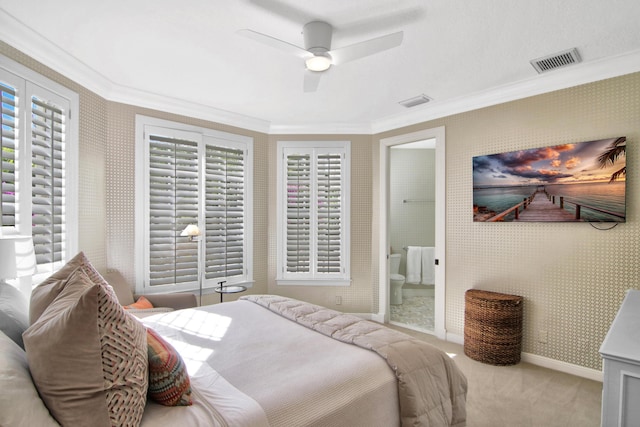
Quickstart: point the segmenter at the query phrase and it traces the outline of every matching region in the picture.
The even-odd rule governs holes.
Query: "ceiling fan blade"
[[[362,58],[386,50],[399,46],[402,42],[403,38],[403,31],[398,32],[375,38],[347,46],[330,51],[329,53],[333,59],[333,64],[337,65]]]
[[[274,48],[304,58],[312,55],[304,49],[289,43],[264,34],[247,29],[237,30],[238,34]]]
[[[314,92],[317,90],[323,72],[316,72],[308,70],[305,70],[304,77],[303,85],[303,89],[305,93]]]

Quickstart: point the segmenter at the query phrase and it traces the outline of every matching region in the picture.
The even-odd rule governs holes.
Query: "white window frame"
[[[31,217],[32,207],[32,195],[31,162],[24,159],[31,159],[31,112],[30,101],[32,96],[39,96],[63,105],[65,117],[64,170],[64,202],[62,206],[64,217],[63,257],[59,262],[42,263],[37,266],[37,272],[32,279],[32,283],[36,284],[60,268],[78,252],[78,197],[79,163],[78,159],[79,147],[79,95],[73,91],[0,54],[0,79],[17,88],[19,93],[18,140],[19,152],[17,162],[18,174],[16,179],[17,207],[16,226],[0,227],[0,235],[32,235]]]
[[[281,285],[331,286],[350,286],[351,282],[350,271],[350,245],[351,225],[350,193],[351,181],[350,177],[351,161],[351,141],[277,141],[277,263],[276,284]],[[286,213],[287,195],[287,162],[285,158],[285,152],[297,149],[307,152],[312,152],[315,159],[316,154],[341,153],[343,157],[341,176],[342,180],[341,189],[341,205],[342,209],[341,218],[341,266],[342,272],[330,274],[313,272],[305,273],[286,272],[287,252],[287,217]],[[312,257],[316,257],[316,246],[311,242]],[[314,178],[311,185],[316,187],[317,183]],[[313,209],[312,218],[317,214]],[[315,235],[311,237],[315,243]]]
[[[199,290],[199,283],[195,282],[150,286],[149,281],[150,262],[149,245],[150,238],[149,233],[149,152],[145,132],[164,129],[176,136],[181,135],[198,143],[199,169],[203,169],[204,161],[205,144],[237,149],[243,147],[245,151],[245,171],[244,182],[245,186],[244,223],[244,274],[241,280],[228,281],[225,285],[231,284],[252,287],[253,281],[253,138],[249,137],[142,115],[136,115],[135,153],[136,157],[135,182],[136,203],[135,208],[135,236],[136,292],[149,294],[156,293],[195,291]],[[214,287],[218,286],[219,279],[205,279],[204,264],[203,241],[198,241],[198,273],[204,294],[212,293]],[[204,232],[204,209],[204,175],[200,173],[199,184],[199,194],[198,227]]]

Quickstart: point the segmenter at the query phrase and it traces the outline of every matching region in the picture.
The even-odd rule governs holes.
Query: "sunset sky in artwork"
[[[608,182],[614,172],[625,166],[626,157],[621,155],[613,165],[609,164],[605,168],[601,168],[597,160],[600,155],[608,149],[617,138],[560,145],[474,157],[473,162],[473,187],[484,186],[504,186],[554,184],[563,184],[583,182]],[[625,180],[624,174],[617,180]]]

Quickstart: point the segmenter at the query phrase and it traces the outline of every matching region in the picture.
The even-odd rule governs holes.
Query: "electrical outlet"
[[[335,304],[337,305],[341,305],[342,303],[342,297],[340,296],[336,296],[335,299]]]
[[[548,340],[548,332],[545,330],[538,332],[538,342],[543,344],[547,344]]]

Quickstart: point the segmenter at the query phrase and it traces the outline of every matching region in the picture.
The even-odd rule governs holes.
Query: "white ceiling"
[[[2,40],[108,99],[175,112],[270,133],[309,132],[346,133],[373,133],[436,117],[603,78],[640,71],[640,0],[320,0],[303,2],[292,0],[56,0],[0,0],[0,34]],[[317,92],[303,93],[304,61],[236,34],[239,29],[251,29],[303,47],[301,27],[311,20],[325,20],[334,26],[333,49],[401,30],[405,32],[403,43],[397,48],[334,67],[323,76]],[[584,63],[538,75],[529,60],[576,47]],[[424,93],[434,101],[408,110],[397,102]]]

